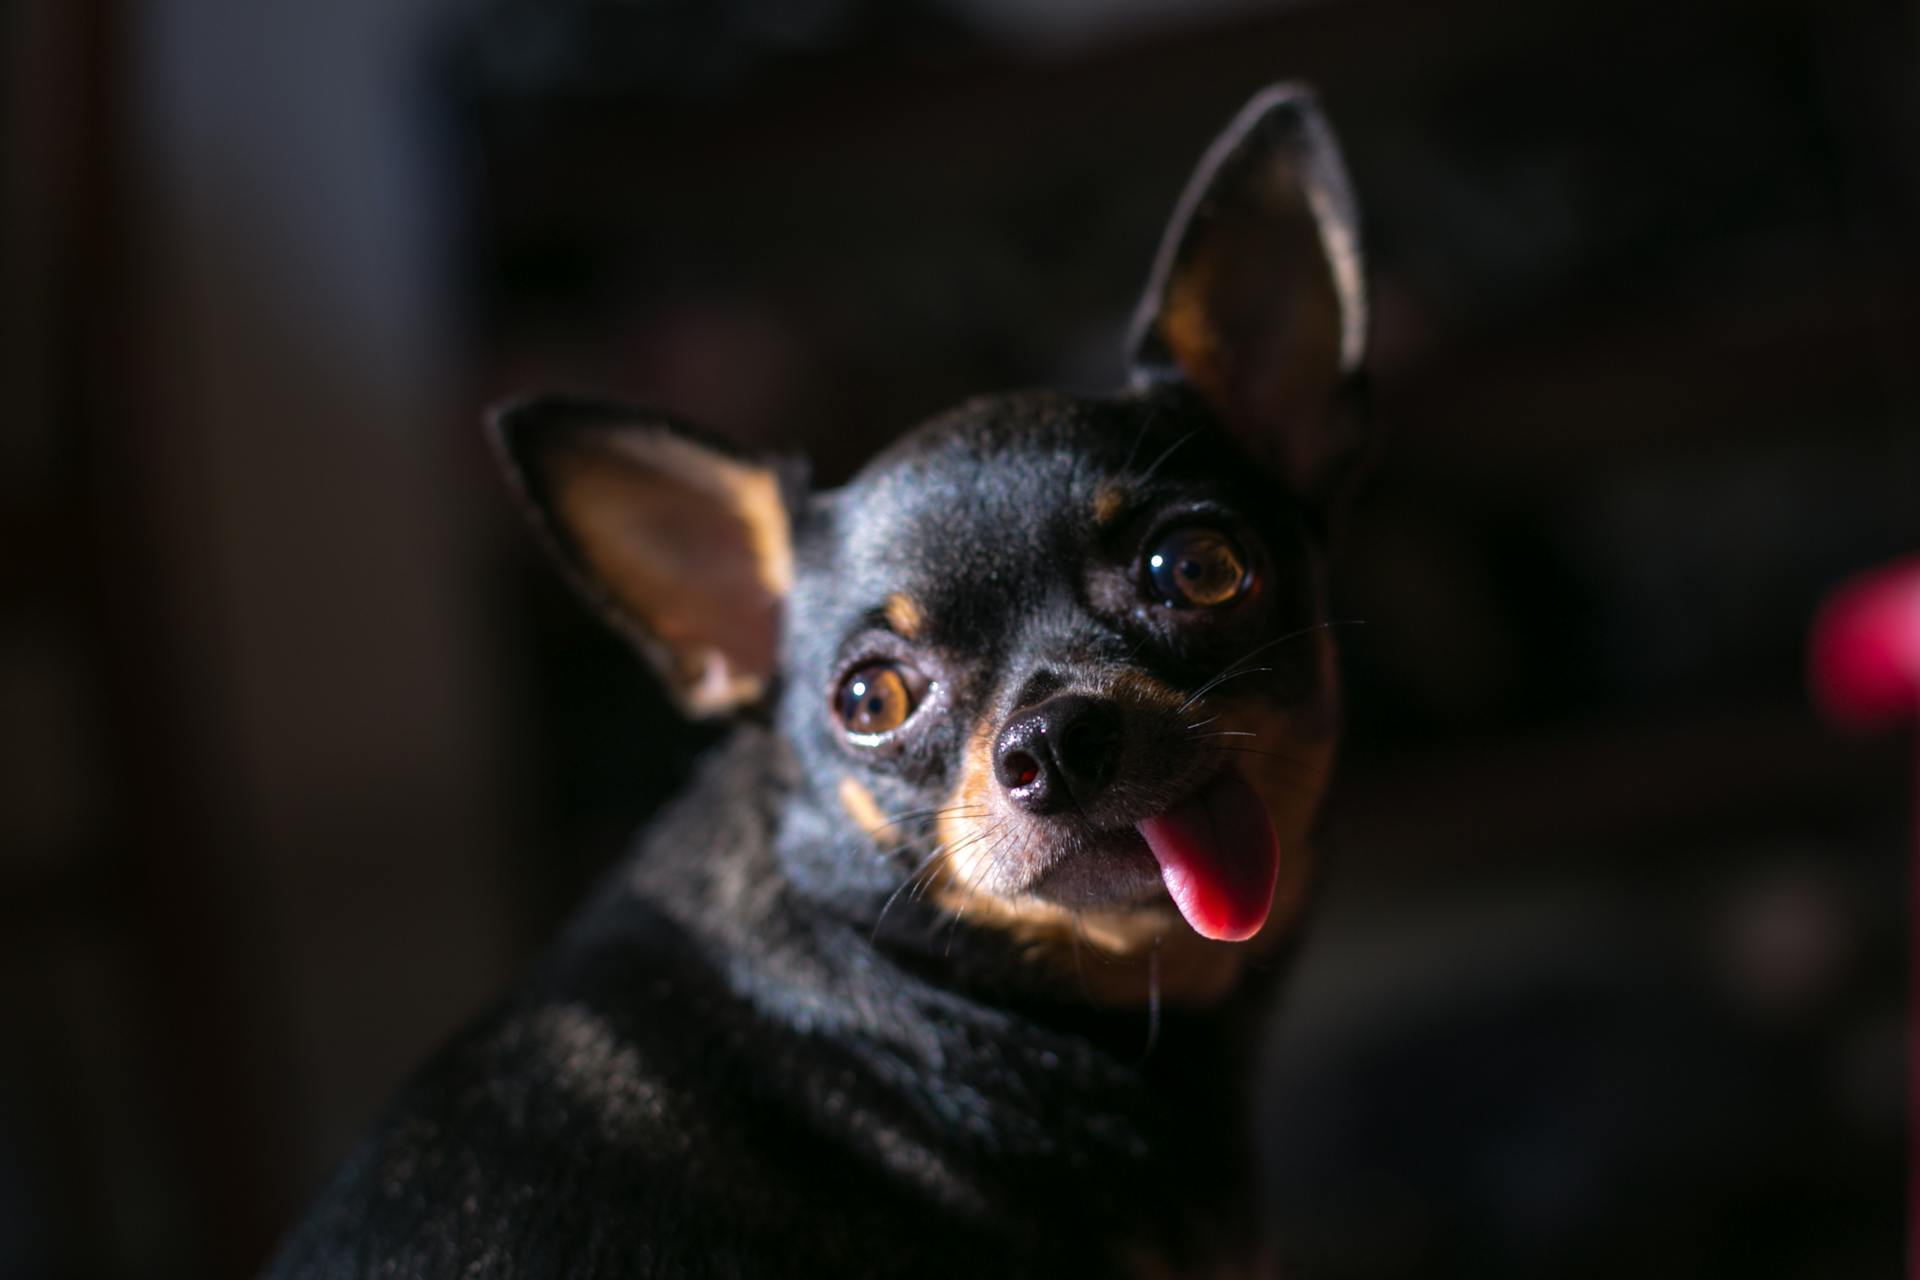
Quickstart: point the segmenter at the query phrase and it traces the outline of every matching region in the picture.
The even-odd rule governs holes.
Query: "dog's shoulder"
[[[723,968],[674,904],[655,903],[633,884],[656,847],[708,865],[741,860],[757,831],[751,795],[764,755],[735,745],[702,763],[699,782],[659,819],[513,995],[446,1045],[391,1102],[281,1257],[273,1276],[403,1275],[529,1275],[673,1274],[667,1260],[694,1219],[688,1161],[712,1162],[727,1148],[729,1135],[712,1131],[728,1110],[713,1103],[731,1084],[711,1045],[729,1002]],[[617,1249],[619,1265],[597,1255]]]
[[[275,1280],[326,1276],[642,1276],[897,1272],[953,1225],[945,1213],[970,1195],[964,1177],[944,1160],[935,1118],[876,1109],[871,1081],[915,1050],[879,1041],[917,1034],[912,1019],[845,991],[831,943],[813,935],[768,864],[784,761],[768,734],[742,730],[702,762],[695,783],[647,828],[637,846],[509,999],[453,1040],[394,1099],[277,1260]],[[862,1133],[857,1143],[822,1142],[822,1133],[848,1122]],[[821,1218],[822,1203],[840,1206],[830,1222]]]

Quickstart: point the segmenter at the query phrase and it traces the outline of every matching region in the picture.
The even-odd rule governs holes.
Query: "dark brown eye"
[[[1146,559],[1146,572],[1154,594],[1170,608],[1208,608],[1224,605],[1240,597],[1252,583],[1247,558],[1238,545],[1222,531],[1203,526],[1188,526],[1168,532],[1150,550]]]
[[[848,733],[861,736],[877,736],[895,729],[907,719],[916,704],[907,674],[892,663],[871,663],[857,669],[847,676],[840,686],[835,699],[836,715]]]

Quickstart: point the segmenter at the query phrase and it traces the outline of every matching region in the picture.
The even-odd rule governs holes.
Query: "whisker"
[[[1092,943],[1086,937],[1083,923],[1076,913],[1070,917],[1073,926],[1069,935],[1077,978],[1082,993],[1091,1004],[1093,998],[1087,976],[1083,958],[1083,942],[1090,947]]]
[[[1364,619],[1327,619],[1287,633],[1258,645],[1228,665],[1211,680],[1206,683],[1171,713],[1176,714],[1184,710],[1231,675],[1245,673],[1236,671],[1241,665],[1273,647],[1318,631],[1344,625],[1365,625]]]
[[[1136,486],[1143,486],[1149,481],[1157,470],[1180,448],[1200,434],[1197,428],[1180,437],[1150,464],[1135,481]]]
[[[1000,823],[995,825],[976,831],[946,847],[946,861],[950,866],[958,854],[1000,831]],[[910,901],[920,900],[931,887],[932,881],[928,880],[916,888],[909,896]]]
[[[1154,945],[1148,956],[1148,1027],[1146,1044],[1141,1058],[1143,1062],[1155,1051],[1159,1035],[1161,1018],[1161,994],[1160,957],[1163,938],[1156,935]]]
[[[1318,794],[1324,781],[1324,772],[1315,769],[1302,767],[1289,774],[1278,775],[1271,779],[1273,783],[1303,794]],[[1299,763],[1279,757],[1284,763],[1295,764]],[[1251,752],[1250,754],[1266,755],[1270,753]]]
[[[1119,470],[1124,473],[1130,470],[1141,446],[1160,415],[1158,405],[1149,408],[1143,419],[1142,425],[1134,438],[1127,455]]]
[[[965,909],[980,886],[993,870],[1001,851],[1020,835],[1017,830],[1009,826],[1002,829],[998,838],[976,859],[977,865],[968,882],[966,899],[959,914],[964,914]]]
[[[932,809],[901,814],[873,829],[875,835],[891,826],[900,826],[917,819],[935,819],[946,816],[975,817],[984,810],[978,806],[951,806],[939,809]],[[875,856],[886,862],[916,850],[926,833],[909,834],[904,840],[886,847],[873,849]],[[917,874],[926,864],[922,861],[911,874]],[[930,859],[938,854],[937,848],[925,856]]]
[[[1271,666],[1242,667],[1223,672],[1206,682],[1190,696],[1188,700],[1175,710],[1174,714],[1178,714],[1189,706],[1231,679],[1246,675],[1272,672],[1276,669]]]
[[[975,832],[949,850],[948,863],[955,863],[958,853],[983,843],[990,839],[995,839],[996,843],[988,848],[984,861],[990,861],[993,854],[1004,840],[1008,825],[1003,818]]]
[[[912,837],[885,848],[875,850],[875,855],[884,860],[893,860],[903,855],[917,852],[920,848],[926,832],[919,837]],[[934,856],[930,853],[924,856]]]
[[[1244,746],[1216,745],[1208,749],[1218,753],[1255,755],[1294,765],[1306,773],[1317,776],[1324,772],[1324,767],[1314,761],[1284,752]]]
[[[984,807],[979,805],[957,805],[942,807],[907,811],[887,818],[872,830],[876,833],[915,821],[934,819],[946,816],[976,816]]]
[[[943,854],[950,855],[999,830],[999,823],[983,830],[974,832],[957,842],[943,842],[932,849],[918,865],[914,867],[889,896],[877,916],[869,941],[875,940],[887,914],[905,892],[909,901],[918,900],[931,886],[937,875],[927,876],[928,871],[935,870]]]
[[[933,868],[945,849],[945,844],[935,847],[919,865],[907,875],[889,896],[877,916],[869,939],[870,943],[875,941],[887,914],[901,895],[920,877]]]
[[[1012,833],[1007,831],[980,861],[979,866],[969,878],[961,905],[953,911],[949,924],[945,954],[950,955],[953,942],[960,922],[965,915],[981,883],[993,866],[993,861]]]

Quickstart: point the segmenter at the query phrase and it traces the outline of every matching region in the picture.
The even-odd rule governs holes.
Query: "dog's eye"
[[[889,732],[902,724],[914,709],[915,699],[911,674],[893,663],[870,663],[855,670],[842,681],[835,699],[837,718],[848,733],[859,736],[876,736]]]
[[[1252,582],[1247,558],[1238,545],[1222,531],[1204,526],[1187,526],[1169,532],[1152,547],[1146,558],[1146,575],[1156,596],[1171,608],[1210,608],[1227,604],[1241,596]]]

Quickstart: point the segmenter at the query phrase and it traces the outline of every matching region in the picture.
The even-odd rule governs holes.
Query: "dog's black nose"
[[[1118,761],[1122,724],[1117,708],[1107,700],[1079,694],[1061,694],[1013,717],[1002,729],[994,746],[995,776],[1021,806],[1037,814],[1055,813],[1071,804],[1085,804],[1111,781]]]

